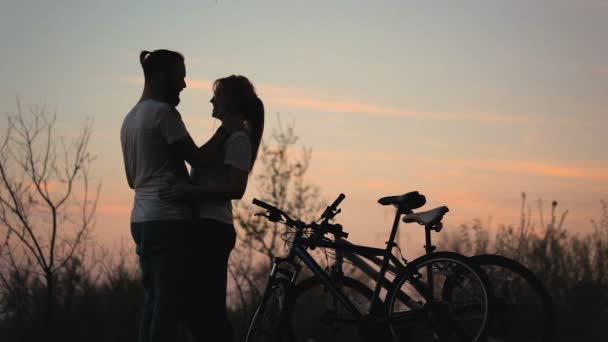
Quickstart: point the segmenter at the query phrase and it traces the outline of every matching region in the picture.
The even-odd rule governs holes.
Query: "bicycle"
[[[471,261],[481,268],[488,277],[492,290],[493,309],[492,318],[488,325],[484,340],[493,341],[549,342],[552,340],[555,321],[552,300],[546,288],[534,273],[517,261],[499,255],[489,254],[482,254],[470,257]],[[332,267],[336,267],[340,270],[345,258],[372,279],[377,279],[379,273],[359,257],[350,253],[336,253],[336,261]],[[452,279],[448,278],[443,287],[442,298],[453,302],[450,283],[455,279],[458,272],[454,270]],[[390,267],[393,273],[398,273],[403,266],[397,258]],[[417,222],[421,224],[425,223],[407,215],[402,220],[407,223]],[[381,278],[382,284],[385,289],[390,289],[392,282],[385,278]],[[378,258],[369,258],[378,268],[383,261]],[[381,199],[378,203],[386,205],[391,203],[385,199]],[[430,241],[430,236],[428,236],[426,245],[435,250]],[[437,225],[434,231],[440,231],[442,227]],[[349,243],[346,239],[342,243]],[[425,215],[424,212],[417,215]]]
[[[287,258],[275,258],[268,281],[247,333],[246,342],[274,341],[356,341],[368,339],[401,341],[415,336],[419,341],[432,340],[478,341],[483,336],[491,309],[492,297],[485,274],[465,256],[451,252],[435,252],[430,240],[430,230],[440,231],[442,217],[450,210],[445,206],[414,215],[413,210],[425,205],[426,199],[416,191],[399,196],[384,197],[380,204],[397,206],[397,211],[386,249],[355,245],[343,240],[348,236],[339,224],[328,223],[341,211],[337,207],[344,198],[343,193],[325,210],[320,219],[307,224],[291,218],[280,209],[256,199],[252,203],[266,209],[266,213],[257,213],[274,222],[280,222],[293,229]],[[425,255],[410,262],[398,259],[392,252],[397,245],[394,241],[401,215],[425,225],[426,238]],[[318,248],[335,250],[337,264],[350,257],[363,267],[363,271],[373,271],[376,278],[374,290],[357,280],[340,273],[341,265],[335,265],[324,270],[306,250]],[[440,295],[444,282],[452,276],[453,270],[458,270],[457,279],[453,277],[450,302]],[[302,267],[302,262],[314,275],[298,283],[296,278]],[[362,257],[380,262],[380,270],[376,272]],[[385,304],[380,298],[381,288],[388,288]],[[394,282],[385,278],[388,271],[395,276]],[[334,240],[326,239],[325,234],[333,234]]]
[[[489,323],[485,338],[489,341],[547,342],[553,341],[554,317],[552,299],[541,280],[530,270],[520,263],[512,259],[499,255],[489,254],[472,255],[471,260],[477,264],[487,275],[493,290],[495,302],[493,306],[493,318]],[[449,283],[446,287],[446,296],[449,297]]]

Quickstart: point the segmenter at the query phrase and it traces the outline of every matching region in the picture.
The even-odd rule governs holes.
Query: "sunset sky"
[[[25,106],[42,104],[57,114],[60,131],[67,136],[78,130],[86,117],[95,119],[90,149],[97,157],[93,176],[103,184],[95,231],[100,240],[112,244],[123,239],[130,244],[129,217],[133,194],[125,181],[118,133],[124,116],[138,100],[143,83],[138,57],[140,50],[173,49],[186,55],[187,85],[178,108],[194,140],[201,145],[219,124],[210,117],[211,82],[229,74],[244,74],[255,84],[267,110],[267,138],[277,123],[277,113],[283,122],[293,122],[301,144],[314,149],[308,180],[320,186],[328,202],[343,191],[347,196],[339,219],[351,233],[351,241],[374,244],[385,242],[393,212],[375,204],[378,197],[418,190],[430,200],[425,208],[447,204],[451,210],[445,221],[448,228],[491,217],[492,226],[518,223],[521,191],[527,192],[534,209],[537,198],[546,199],[546,217],[550,200],[558,200],[560,210],[570,210],[566,225],[571,232],[591,232],[590,219],[600,217],[600,198],[608,199],[608,39],[608,0],[411,1],[269,1],[263,0],[171,1],[48,1],[6,0],[0,1],[0,111],[15,112],[17,95]],[[253,183],[246,192],[247,202],[257,193]],[[405,238],[420,232],[405,229]],[[0,129],[4,133],[6,119],[0,120]]]

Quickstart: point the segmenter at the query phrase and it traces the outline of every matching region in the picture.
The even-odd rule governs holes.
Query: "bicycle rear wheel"
[[[288,279],[275,277],[270,279],[254,315],[252,319],[247,333],[246,342],[287,342],[291,341],[290,332],[284,314],[290,294],[293,289],[293,285]]]
[[[465,256],[450,252],[438,252],[423,256],[409,263],[405,269],[397,277],[387,296],[386,304],[391,332],[395,341],[445,341],[472,342],[481,341],[488,321],[492,303],[492,294],[485,274]],[[443,296],[444,288],[450,282],[452,296],[447,299]]]
[[[365,324],[347,309],[318,278],[308,278],[297,285],[294,294],[294,299],[290,304],[289,311],[287,315],[294,340],[300,342],[351,342],[368,341],[371,330],[371,325]],[[340,281],[340,289],[346,296],[364,316],[369,314],[370,307],[373,291],[361,282],[348,277],[343,277]],[[380,308],[381,304],[378,298],[377,302]]]
[[[485,254],[474,256],[471,259],[478,264],[487,275],[492,286],[496,299],[496,303],[493,318],[489,325],[487,333],[488,340],[495,341],[547,342],[551,341],[554,327],[554,317],[552,300],[545,286],[535,274],[523,265],[514,260],[498,255]]]

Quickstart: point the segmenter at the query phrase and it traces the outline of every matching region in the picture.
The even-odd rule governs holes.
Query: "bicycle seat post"
[[[426,242],[424,247],[425,247],[426,254],[430,254],[434,252],[436,248],[436,246],[432,245],[431,238],[431,233],[432,227],[428,226],[425,226],[425,242]]]
[[[387,244],[387,251],[390,252],[395,245],[396,245],[394,241],[395,239],[401,216],[401,215],[406,214],[411,211],[411,210],[398,207],[396,211],[395,217],[391,232],[389,238],[390,239],[386,242]]]
[[[401,216],[404,214],[411,213],[411,209],[406,209],[401,207],[397,207],[394,221],[390,235],[389,240],[386,242],[387,246],[385,252],[385,256],[379,271],[377,274],[376,284],[381,284],[384,279],[384,275],[389,266],[390,262],[390,257],[387,256],[392,253],[392,249],[396,246],[395,239]],[[378,296],[380,292],[381,286],[377,286],[374,292],[374,296]]]

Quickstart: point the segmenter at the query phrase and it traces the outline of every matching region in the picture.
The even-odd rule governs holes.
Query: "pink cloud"
[[[309,98],[297,97],[270,97],[266,99],[272,103],[280,104],[295,107],[316,110],[343,113],[355,113],[388,116],[407,116],[407,114],[397,109],[372,105],[363,103],[339,101],[332,101]]]
[[[554,164],[538,161],[496,160],[483,160],[447,160],[437,161],[443,164],[451,164],[455,166],[461,166],[467,168],[473,167],[477,169],[493,170],[502,172],[540,176],[575,179],[593,181],[601,181],[608,180],[608,166],[602,165],[583,167],[573,167]]]
[[[608,165],[587,163],[583,166],[571,166],[542,161],[512,160],[478,159],[456,159],[428,158],[412,156],[405,161],[400,153],[382,152],[348,151],[322,149],[313,151],[313,164],[317,162],[324,165],[329,163],[338,164],[359,163],[362,159],[367,163],[373,163],[379,166],[385,164],[395,168],[403,167],[413,172],[419,172],[418,166],[428,169],[423,176],[435,175],[436,165],[440,166],[437,176],[444,179],[446,175],[459,176],[467,176],[471,168],[509,173],[575,179],[586,181],[603,181],[608,180]],[[370,187],[378,187],[380,183],[372,183]]]
[[[325,93],[318,90],[301,88],[296,86],[278,86],[267,84],[257,84],[257,90],[266,103],[316,111],[327,112],[356,114],[364,116],[373,117],[414,118],[448,121],[466,121],[512,123],[536,123],[546,121],[541,118],[533,118],[521,115],[508,115],[486,112],[443,112],[421,111],[375,104],[346,98],[342,99],[334,99]],[[186,80],[188,88],[211,94],[213,81],[209,80],[192,78]],[[128,83],[139,85],[143,84],[143,77],[130,75],[125,78]]]

